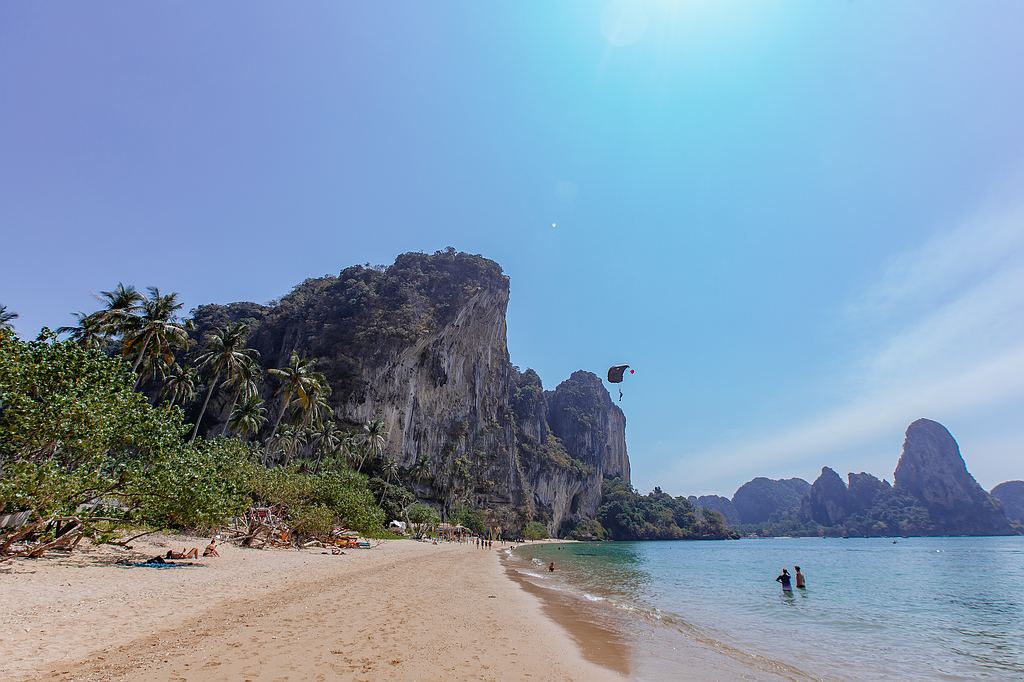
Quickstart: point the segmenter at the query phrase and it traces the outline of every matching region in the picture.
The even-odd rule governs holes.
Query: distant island
[[[846,482],[832,469],[826,466],[813,484],[798,478],[779,480],[756,478],[740,487],[731,499],[719,496],[689,497],[694,505],[719,512],[741,533],[758,536],[809,535],[856,537],[895,536],[984,536],[1021,534],[1024,529],[1024,482],[1016,481],[999,484],[988,494],[968,471],[957,442],[943,425],[929,419],[919,419],[908,426],[902,453],[895,471],[893,484],[867,473],[849,473]]]

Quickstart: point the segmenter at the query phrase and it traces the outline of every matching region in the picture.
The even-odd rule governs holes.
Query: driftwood
[[[56,517],[49,519],[40,519],[32,523],[27,524],[17,531],[6,537],[0,545],[0,560],[16,557],[38,558],[52,549],[60,549],[71,550],[75,548],[85,535],[85,529],[79,517]],[[55,536],[53,540],[16,550],[12,548],[19,543],[26,542],[35,534],[56,524]]]

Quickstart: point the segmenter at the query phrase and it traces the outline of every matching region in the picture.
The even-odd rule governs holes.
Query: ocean
[[[1024,679],[1024,537],[1001,538],[904,538],[852,539],[785,538],[711,542],[621,542],[523,546],[508,554],[508,569],[547,593],[580,601],[583,617],[617,630],[630,645],[630,677],[643,680],[684,679],[694,639],[732,656],[776,665],[783,677],[849,680],[911,680]],[[807,590],[785,594],[775,579],[783,566],[793,573],[794,563],[807,575]],[[551,560],[557,565],[554,574],[544,569]]]

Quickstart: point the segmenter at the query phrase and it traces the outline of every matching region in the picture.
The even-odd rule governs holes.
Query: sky
[[[891,478],[907,424],[922,416],[944,423],[958,440],[970,470],[984,487],[1024,476],[1024,65],[1024,2],[650,0],[481,2],[260,2],[0,3],[0,302],[19,315],[15,327],[24,336],[72,322],[71,312],[94,310],[94,294],[121,282],[178,291],[186,304],[275,299],[301,281],[359,263],[390,263],[398,253],[455,248],[495,259],[512,279],[507,333],[513,363],[536,369],[549,389],[580,367],[602,375],[610,364],[630,363],[623,400],[634,483],[642,492],[658,484],[671,494],[729,494],[753,476],[816,478],[822,466]]]

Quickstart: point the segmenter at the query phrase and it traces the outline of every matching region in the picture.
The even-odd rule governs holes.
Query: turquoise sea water
[[[672,637],[706,637],[734,648],[779,661],[823,679],[1024,679],[1024,537],[1005,538],[919,538],[881,539],[776,539],[717,542],[651,542],[527,546],[515,551],[512,566],[538,585],[571,593],[594,604],[626,632],[657,631],[636,645],[635,659],[657,651],[658,666],[636,663],[636,677],[668,680],[675,666],[685,666],[686,660],[671,661]],[[792,574],[794,564],[799,564],[808,578],[808,589],[786,596],[774,579],[784,565]],[[549,561],[557,562],[554,575],[541,568]]]

